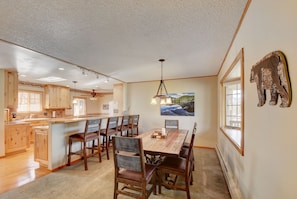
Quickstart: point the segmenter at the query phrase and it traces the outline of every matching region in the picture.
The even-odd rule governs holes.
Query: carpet
[[[17,188],[4,193],[0,195],[0,199],[65,199],[76,199],[80,198],[91,199],[109,199],[113,198],[114,176],[113,159],[107,160],[104,155],[100,164],[97,157],[88,158],[88,164],[89,170],[85,172],[83,162],[83,160],[71,166],[64,168]],[[192,186],[190,187],[192,199],[231,199],[219,162],[216,152],[212,149],[198,148],[194,148],[195,161],[194,182]],[[186,193],[182,191],[170,190],[162,187],[162,194],[152,195],[151,194],[150,199],[179,199],[186,198]],[[129,198],[124,196],[119,196],[119,198]]]

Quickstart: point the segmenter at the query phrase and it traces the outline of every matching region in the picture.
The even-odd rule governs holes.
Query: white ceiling
[[[216,75],[218,71],[233,37],[243,12],[247,0],[87,0],[10,0],[8,1],[0,1],[0,68],[17,69],[21,81],[44,83],[35,79],[51,76],[60,77],[67,79],[57,84],[74,86],[73,80],[79,81],[74,87],[81,89],[88,90],[96,89],[97,92],[103,92],[113,88],[111,84],[121,82],[132,82],[160,80],[160,58],[167,59],[163,64],[163,73],[164,79],[172,79]],[[80,66],[111,77],[109,83],[104,83],[106,78],[101,75],[98,80],[93,72],[88,72],[88,77],[82,76],[82,70],[76,66]],[[57,67],[64,67],[65,71],[59,71]]]

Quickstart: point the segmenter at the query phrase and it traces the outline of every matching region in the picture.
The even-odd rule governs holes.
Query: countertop
[[[73,117],[55,118],[32,118],[17,120],[7,122],[6,124],[10,125],[23,124],[30,124],[31,121],[47,121],[47,122],[52,124],[55,123],[69,123],[74,122],[85,121],[91,118],[93,119],[110,117],[107,115],[102,115],[100,116],[93,116],[77,117]]]

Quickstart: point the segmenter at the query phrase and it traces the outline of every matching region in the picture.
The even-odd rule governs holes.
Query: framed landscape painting
[[[179,93],[169,94],[172,99],[172,104],[168,105],[161,105],[160,112],[161,110],[161,115],[172,116],[194,116],[195,114],[194,109],[195,101],[195,97],[194,92],[186,92],[184,93]]]

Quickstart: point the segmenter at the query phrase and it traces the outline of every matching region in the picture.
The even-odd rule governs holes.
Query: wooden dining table
[[[142,138],[143,149],[146,155],[146,158],[148,162],[156,164],[160,161],[161,161],[163,156],[178,156],[185,140],[187,136],[188,130],[182,129],[166,129],[166,136],[163,137],[159,136],[153,136],[154,134],[159,133],[161,132],[161,128],[157,129],[152,129],[137,136],[138,137]]]

